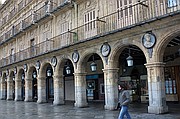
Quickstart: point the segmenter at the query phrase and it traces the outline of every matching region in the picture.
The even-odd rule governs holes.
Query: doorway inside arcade
[[[87,100],[90,101],[104,101],[105,97],[104,86],[104,81],[103,74],[96,74],[94,75],[87,75],[86,77],[87,91],[86,96],[87,94]]]
[[[172,102],[176,102],[179,103],[180,101],[180,36],[173,36],[171,40],[167,43],[167,45],[164,50],[163,61],[165,64],[164,72],[165,84],[166,101]]]

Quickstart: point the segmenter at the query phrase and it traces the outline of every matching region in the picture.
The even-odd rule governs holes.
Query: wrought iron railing
[[[53,37],[49,39],[32,47],[30,47],[13,55],[7,57],[1,60],[0,61],[0,67],[1,67],[17,62],[37,56],[45,54],[45,53],[54,51],[78,42],[86,41],[92,39],[96,37],[105,35],[111,33],[123,30],[140,25],[145,23],[154,21],[162,18],[165,17],[171,16],[175,14],[179,14],[180,12],[180,5],[175,5],[175,3],[167,3],[164,1],[159,1],[155,3],[150,0],[144,0],[146,1],[139,2],[135,4],[110,14],[109,15],[98,18],[95,20],[78,27],[67,31],[57,36]],[[39,19],[44,16],[46,9],[45,11],[45,6],[43,6],[35,12],[39,13],[38,14],[38,19]],[[133,12],[130,14],[124,14],[127,9],[131,9],[132,10],[127,10]]]

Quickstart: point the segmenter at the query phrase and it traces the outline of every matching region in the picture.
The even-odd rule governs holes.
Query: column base
[[[15,99],[11,98],[8,98],[7,101],[13,101]]]
[[[81,108],[88,107],[88,103],[74,103],[74,106],[77,107]]]
[[[38,100],[37,103],[42,104],[43,103],[47,103],[47,100]]]
[[[20,98],[16,98],[13,100],[18,101],[22,101],[24,100]]]
[[[148,106],[148,113],[158,114],[167,113],[168,111],[168,106]]]
[[[33,102],[33,99],[26,99],[23,101],[28,102]]]
[[[115,110],[116,106],[110,105],[105,105],[104,108],[108,110]]]
[[[66,103],[63,101],[53,101],[53,105],[64,105]]]

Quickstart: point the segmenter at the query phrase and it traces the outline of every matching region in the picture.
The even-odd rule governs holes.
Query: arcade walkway
[[[98,102],[99,103],[90,103],[90,106],[86,108],[77,108],[73,106],[73,103],[67,103],[66,105],[54,106],[50,103],[38,104],[34,102],[21,102],[8,101],[0,100],[0,119],[117,119],[118,113],[120,111],[114,111],[104,110],[103,108],[103,104]],[[180,104],[167,103],[169,107],[170,111],[170,112],[166,114],[157,115],[153,114],[148,114],[147,111],[147,104],[131,104],[130,107],[130,113],[132,117],[132,119],[180,119]]]

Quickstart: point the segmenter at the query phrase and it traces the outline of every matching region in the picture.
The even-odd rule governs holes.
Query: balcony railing
[[[19,23],[14,26],[14,35],[18,34],[22,29],[22,26],[23,22],[21,20]]]
[[[24,6],[24,1],[22,0],[18,5],[18,11],[22,10]]]
[[[23,21],[23,29],[24,29],[30,26],[33,22],[33,14],[30,14],[30,15],[26,17]]]
[[[16,10],[15,7],[10,11],[8,19],[9,20],[16,14]]]
[[[49,2],[45,2],[44,5],[39,8],[40,9],[35,10],[34,14],[35,16],[35,22],[39,21],[40,19],[45,17],[47,14],[48,13],[49,13],[51,9],[51,4],[50,6]]]
[[[5,33],[5,39],[8,39],[13,36],[13,29],[10,29],[9,31]]]
[[[155,4],[154,2],[146,0],[142,2],[138,2],[138,3],[121,10],[118,10],[115,12],[106,16],[99,18],[93,21],[78,27],[74,29],[68,30],[68,31],[64,33],[49,39],[47,39],[43,42],[32,47],[30,47],[13,55],[11,55],[1,60],[0,61],[0,67],[1,67],[17,62],[37,56],[45,54],[45,53],[60,49],[68,46],[71,44],[76,44],[74,43],[86,41],[101,36],[115,32],[127,29],[149,22],[153,22],[153,21],[161,19],[165,17],[171,16],[175,14],[179,14],[180,12],[180,5],[169,5],[169,3],[161,2],[159,1]],[[38,14],[43,14],[39,16],[43,16],[45,8],[44,6],[38,10]],[[124,12],[128,10],[126,9],[132,9],[127,11],[133,12],[124,14],[126,13]]]

